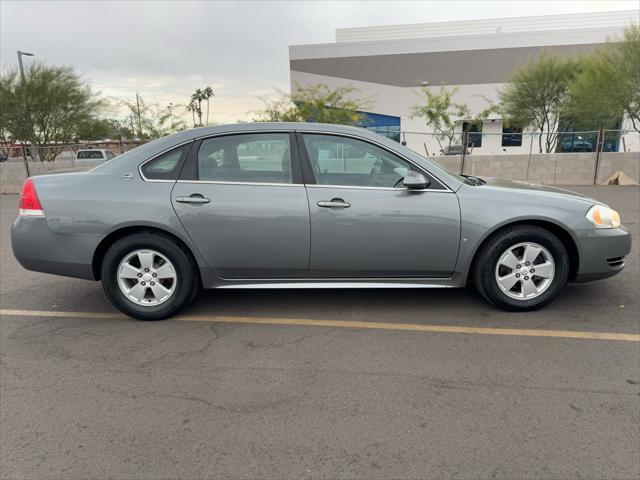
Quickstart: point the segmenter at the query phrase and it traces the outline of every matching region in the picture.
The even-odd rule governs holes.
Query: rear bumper
[[[592,229],[576,231],[579,251],[579,265],[577,274],[573,280],[575,282],[586,282],[611,277],[619,273],[624,269],[626,256],[631,252],[631,235],[625,227],[613,229]]]
[[[18,217],[12,226],[11,235],[11,243],[14,256],[23,267],[28,270],[79,278],[95,280],[92,267],[93,255],[98,244],[102,237],[98,235],[82,234],[63,234],[55,233],[49,228],[46,218],[38,217]]]

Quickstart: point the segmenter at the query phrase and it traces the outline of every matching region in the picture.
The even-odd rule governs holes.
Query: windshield
[[[454,173],[448,170],[447,169],[447,173],[461,182],[465,183],[464,184],[473,186],[477,185],[477,183],[464,176]]]

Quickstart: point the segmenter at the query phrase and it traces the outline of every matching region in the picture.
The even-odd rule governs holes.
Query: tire
[[[196,295],[200,288],[199,270],[190,253],[185,247],[168,236],[150,232],[142,232],[121,238],[113,243],[106,252],[101,265],[101,277],[104,290],[108,298],[118,310],[131,317],[142,320],[159,320],[171,316],[188,305]],[[145,271],[144,265],[152,265]],[[135,293],[125,294],[125,290]],[[161,292],[156,297],[155,292]]]
[[[486,300],[498,307],[510,311],[529,311],[538,309],[547,305],[557,298],[567,283],[570,267],[568,253],[563,243],[551,232],[541,227],[530,225],[519,225],[498,232],[488,239],[478,252],[474,263],[473,280],[478,291]],[[537,253],[538,248],[540,252],[533,261],[526,265],[525,261]],[[507,289],[512,281],[516,282],[511,289]],[[512,267],[506,265],[512,265],[515,260],[519,262]],[[529,253],[524,254],[529,249]]]

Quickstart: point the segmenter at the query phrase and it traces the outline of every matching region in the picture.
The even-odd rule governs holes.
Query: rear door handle
[[[320,207],[329,208],[348,208],[352,205],[351,204],[339,198],[335,198],[330,201],[320,201],[316,204]]]
[[[210,202],[210,199],[205,197],[200,194],[191,194],[193,195],[186,197],[187,196],[182,196],[175,198],[176,202],[182,203],[197,204],[205,204]]]

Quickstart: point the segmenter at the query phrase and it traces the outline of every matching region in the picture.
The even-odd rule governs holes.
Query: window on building
[[[369,127],[365,126],[364,128],[366,128],[386,137],[391,139],[399,143],[400,143],[400,125],[396,126],[389,126]]]
[[[482,123],[463,122],[463,132],[468,132],[467,145],[469,147],[480,148],[482,145]]]
[[[502,133],[502,147],[518,147],[522,146],[522,138],[523,134],[522,132],[522,128],[509,127],[503,126]]]
[[[363,117],[362,121],[356,125],[373,131],[400,143],[400,131],[401,121],[400,117],[367,112],[359,112]]]

